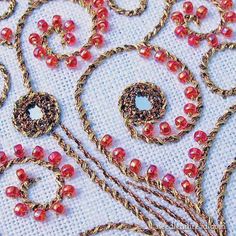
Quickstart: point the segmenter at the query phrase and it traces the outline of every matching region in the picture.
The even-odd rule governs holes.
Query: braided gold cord
[[[206,84],[207,86],[212,92],[217,94],[225,98],[229,96],[233,96],[236,95],[236,86],[230,89],[223,89],[216,85],[210,78],[210,76],[208,72],[209,63],[212,56],[218,52],[223,51],[227,49],[235,50],[236,48],[236,43],[232,43],[234,42],[230,43],[225,43],[221,44],[216,48],[212,48],[203,56],[202,61],[200,66],[201,72],[201,76],[203,80]]]
[[[0,16],[0,21],[5,19],[9,17],[13,14],[17,3],[16,0],[6,0],[10,3],[9,4],[7,11],[3,13],[4,14]]]
[[[3,88],[1,93],[0,94],[0,108],[2,107],[8,95],[10,88],[10,76],[4,65],[0,64],[0,71],[2,75],[3,79]]]

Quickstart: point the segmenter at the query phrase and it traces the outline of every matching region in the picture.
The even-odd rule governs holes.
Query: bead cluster
[[[68,185],[64,184],[64,178],[70,178],[74,176],[75,172],[73,165],[67,164],[63,165],[60,169],[58,167],[61,163],[62,159],[62,155],[56,151],[52,152],[48,157],[48,161],[43,161],[45,154],[44,150],[41,146],[37,146],[33,149],[32,154],[33,160],[38,161],[42,161],[50,170],[54,170],[58,171],[61,178],[61,183],[63,183],[59,190],[61,199],[57,197],[49,204],[49,207],[46,207],[40,204],[31,202],[28,197],[27,191],[30,185],[37,181],[34,179],[29,177],[25,170],[21,168],[16,171],[16,175],[20,182],[22,187],[11,186],[7,187],[5,191],[6,196],[12,198],[21,199],[24,201],[21,203],[17,203],[14,209],[15,216],[23,217],[27,215],[31,208],[34,212],[34,219],[41,222],[45,221],[47,216],[47,211],[50,210],[54,211],[56,214],[60,215],[65,213],[65,209],[61,202],[64,197],[68,197],[70,198],[76,196],[76,190],[73,185]],[[17,159],[25,160],[26,156],[24,148],[21,144],[14,145],[14,153]],[[0,151],[0,167],[7,166],[10,161],[4,151]]]
[[[214,3],[218,9],[221,15],[221,22],[217,29],[207,34],[194,32],[189,28],[188,24],[190,21],[194,22],[198,25],[200,25],[202,21],[207,17],[208,13],[208,9],[202,5],[197,8],[196,12],[194,12],[194,7],[192,1],[185,1],[183,4],[183,13],[179,11],[173,12],[171,16],[172,21],[176,23],[177,27],[175,29],[175,35],[179,38],[184,38],[188,37],[188,44],[193,47],[198,47],[201,41],[206,39],[210,47],[216,47],[219,45],[219,41],[217,35],[222,35],[227,38],[231,38],[233,34],[233,30],[226,25],[229,23],[236,23],[236,13],[230,10],[233,6],[233,0],[221,0],[219,4]]]

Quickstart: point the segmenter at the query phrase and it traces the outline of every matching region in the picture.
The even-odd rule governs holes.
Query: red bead
[[[97,22],[97,29],[102,32],[104,33],[108,32],[109,28],[109,24],[107,20],[101,20]]]
[[[224,26],[221,30],[221,34],[228,38],[231,38],[233,35],[233,30],[231,28]]]
[[[173,188],[175,183],[175,178],[172,174],[168,174],[164,176],[162,180],[162,183],[164,187],[169,188]]]
[[[97,18],[100,19],[104,19],[108,17],[109,15],[108,10],[104,7],[102,7],[98,9],[97,12]]]
[[[220,8],[226,9],[224,10],[229,9],[233,7],[233,1],[231,0],[221,0],[220,6],[222,7]]]
[[[163,63],[167,60],[167,56],[165,52],[166,51],[161,50],[157,50],[159,51],[156,51],[155,58],[156,61],[162,63]]]
[[[182,13],[177,11],[175,12],[173,12],[171,16],[172,21],[173,21],[177,24],[183,24],[184,22],[184,17]]]
[[[4,153],[6,152],[0,151],[0,164],[6,165],[5,164],[7,163],[7,159],[8,159],[6,154]]]
[[[21,196],[20,190],[16,187],[14,186],[10,186],[6,188],[5,193],[7,197],[13,198],[17,198]]]
[[[38,36],[40,35],[36,33],[32,33],[31,35],[30,33],[29,40],[30,44],[34,45],[38,45],[42,43],[42,40],[40,36]]]
[[[46,63],[49,68],[53,68],[52,69],[57,67],[58,65],[58,61],[57,57],[53,55],[49,55],[48,57],[47,55],[46,62]]]
[[[100,143],[102,147],[103,146],[105,148],[106,148],[112,145],[112,140],[113,142],[112,136],[108,134],[107,134],[102,137],[104,138],[102,138]]]
[[[135,172],[133,173],[139,174],[141,169],[141,164],[140,160],[136,159],[133,159],[130,163],[129,169],[131,170],[129,171]]]
[[[192,35],[189,35],[188,40],[188,44],[193,47],[198,47],[200,43],[200,37],[194,34],[190,34]]]
[[[193,115],[197,113],[198,112],[197,109],[196,105],[191,103],[188,103],[184,106],[184,110],[185,114],[192,116]]]
[[[104,0],[93,0],[93,6],[96,8],[102,7],[104,3]]]
[[[139,48],[139,54],[144,57],[147,58],[149,58],[150,57],[152,52],[152,48],[151,47],[143,46]]]
[[[196,165],[192,163],[187,163],[189,164],[186,164],[183,171],[184,171],[184,174],[191,178],[193,178],[197,177],[198,173],[198,169]]]
[[[187,122],[186,118],[182,117],[184,116],[180,116],[175,119],[175,124],[177,128],[177,129],[181,130],[185,130],[188,126],[188,122]]]
[[[192,2],[188,1],[186,2],[184,2],[183,7],[183,9],[184,13],[188,14],[192,14],[193,12],[193,6]]]
[[[206,133],[200,130],[198,131],[196,131],[194,135],[194,140],[199,143],[202,144],[206,143],[208,139],[208,137]]]
[[[228,11],[230,12],[226,12],[224,15],[224,18],[226,22],[231,23],[235,23],[236,21],[236,13],[232,11]]]
[[[34,219],[37,221],[42,222],[46,220],[46,211],[42,209],[36,209],[34,212]]]
[[[181,68],[181,64],[177,61],[173,60],[170,60],[169,62],[168,60],[167,67],[171,72],[176,72]]]
[[[200,149],[196,148],[191,148],[188,153],[188,156],[192,159],[198,161],[200,161],[203,157],[203,153]]]
[[[143,130],[143,135],[147,136],[148,137],[153,136],[154,130],[154,125],[150,123],[148,123],[144,125]]]
[[[45,48],[41,46],[38,46],[34,49],[33,53],[36,58],[41,59],[46,56],[47,53]]]
[[[86,49],[85,48],[81,48],[79,52],[80,55],[82,59],[86,60],[84,61],[89,61],[92,57],[91,53]]]
[[[71,46],[75,45],[76,41],[76,38],[73,33],[68,32],[68,34],[67,32],[64,36],[64,40],[67,45]]]
[[[197,89],[191,86],[188,86],[185,90],[185,96],[189,99],[196,99],[198,97],[199,93]]]
[[[61,28],[62,26],[62,17],[59,15],[54,15],[52,19],[52,25],[56,28]]]
[[[184,84],[188,82],[189,82],[190,76],[189,71],[186,70],[182,71],[180,74],[179,72],[178,78],[180,82]]]
[[[92,44],[98,47],[99,47],[103,46],[104,42],[104,39],[102,35],[97,33],[98,34],[95,34],[93,35],[91,41],[92,39]]]
[[[18,205],[17,203],[14,209],[14,212],[16,216],[23,217],[27,215],[28,211],[28,206],[26,204],[22,203],[18,203]]]
[[[55,211],[56,214],[60,215],[65,213],[65,207],[59,202],[58,202],[54,204],[53,203],[52,210]]]
[[[188,193],[188,194],[193,192],[195,188],[194,189],[194,185],[189,182],[188,180],[184,180],[181,184],[182,187],[184,192]]]
[[[28,178],[28,177],[25,171],[23,170],[25,169],[18,169],[16,172],[16,174],[18,178],[21,182],[25,182]]]
[[[13,33],[11,29],[6,27],[1,30],[1,34],[2,38],[8,41],[10,41],[12,39],[13,35]]]
[[[204,19],[206,16],[208,12],[208,10],[205,6],[201,6],[197,9],[196,16],[200,19]]]
[[[22,145],[20,144],[18,144],[14,146],[14,152],[16,157],[20,158],[24,158],[25,156],[24,149]]]
[[[160,133],[163,135],[167,136],[171,134],[171,129],[170,125],[166,122],[161,122],[159,126],[160,126]]]
[[[73,166],[69,164],[64,164],[66,165],[63,165],[61,169],[61,173],[64,178],[68,178],[73,176],[75,172],[74,168]]]
[[[219,44],[217,37],[215,34],[209,34],[207,37],[208,42],[209,46],[213,47],[217,47]]]
[[[44,20],[42,19],[43,20],[39,20],[37,24],[38,27],[40,31],[45,32],[47,31],[49,27],[48,23]]]
[[[62,189],[62,194],[64,197],[68,197],[71,198],[76,196],[76,192],[75,188],[71,185],[64,185]]]
[[[124,149],[119,147],[115,149],[114,149],[112,153],[113,159],[115,162],[119,163],[124,161],[124,158],[126,154]]]
[[[66,59],[66,64],[69,69],[76,69],[78,65],[77,58],[75,56],[71,56]]]
[[[157,166],[153,165],[150,165],[150,166],[147,171],[147,175],[149,179],[153,180],[153,179],[157,178],[158,174],[158,170]]]
[[[75,24],[73,20],[69,20],[65,22],[64,25],[64,30],[68,31],[66,32],[71,32],[75,30]]]
[[[188,32],[188,30],[185,26],[181,25],[180,25],[176,27],[175,31],[175,35],[180,38],[185,38],[183,37],[187,36]]]
[[[48,159],[51,164],[56,166],[60,164],[62,159],[62,156],[59,152],[55,151],[53,152],[49,155]]]
[[[44,155],[44,149],[40,146],[36,146],[33,151],[32,154],[36,159],[43,159]]]

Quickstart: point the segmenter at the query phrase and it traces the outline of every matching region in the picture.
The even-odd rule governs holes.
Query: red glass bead
[[[222,7],[220,8],[226,9],[224,10],[229,9],[233,7],[233,1],[231,0],[221,0],[220,6]]]
[[[14,152],[16,157],[20,158],[24,158],[25,156],[24,149],[22,145],[20,144],[18,144],[14,146]]]
[[[176,27],[175,31],[175,35],[180,38],[183,38],[187,36],[188,34],[188,30],[185,26],[181,25],[180,25]]]
[[[192,2],[188,1],[186,2],[184,2],[183,5],[183,9],[184,13],[188,14],[192,14],[193,12],[193,6]]]
[[[200,19],[204,19],[206,16],[208,12],[208,10],[205,6],[201,6],[197,9],[196,14],[196,16]]]
[[[70,32],[66,33],[64,36],[64,40],[67,45],[71,46],[75,45],[76,41],[76,38],[74,34]]]
[[[161,122],[159,126],[160,126],[160,133],[163,135],[167,136],[171,134],[171,129],[170,125],[166,122]]]
[[[188,194],[193,192],[194,190],[195,189],[193,184],[191,184],[189,180],[184,180],[181,184],[182,187],[184,192],[188,193]]]
[[[100,144],[105,148],[106,148],[112,145],[112,140],[113,142],[112,136],[108,134],[105,134],[101,140]]]
[[[55,151],[53,152],[49,155],[48,159],[51,164],[56,166],[60,164],[62,159],[62,156],[59,152]]]
[[[103,46],[104,42],[104,39],[102,35],[97,33],[98,34],[95,34],[93,35],[91,41],[92,39],[92,44],[98,47],[99,47]]]
[[[193,47],[198,47],[200,43],[200,37],[194,34],[190,34],[192,35],[189,35],[188,40],[188,44]]]
[[[197,148],[191,148],[188,153],[188,156],[192,159],[198,161],[199,161],[203,158],[203,154],[202,150],[201,150]]]
[[[191,86],[187,86],[189,87],[186,87],[185,92],[185,96],[189,99],[196,99],[198,97],[199,93],[197,89]]]
[[[104,0],[93,0],[93,5],[95,8],[99,8],[103,6],[104,2]]]
[[[18,203],[18,205],[17,203],[14,209],[14,212],[16,216],[23,217],[27,215],[28,211],[28,206],[26,204],[22,203]]]
[[[56,28],[61,28],[62,26],[62,17],[59,15],[54,15],[52,19],[52,25]]]
[[[38,45],[42,43],[42,40],[40,36],[38,36],[40,35],[36,33],[32,33],[31,35],[30,33],[29,40],[30,44],[34,45]]]
[[[171,16],[172,21],[173,21],[177,24],[183,24],[184,22],[184,17],[182,13],[178,11],[174,12],[173,12]]]
[[[124,161],[124,158],[126,154],[124,149],[119,147],[115,149],[114,149],[112,153],[113,159],[115,162],[119,163]]]
[[[102,7],[98,9],[97,12],[97,18],[100,19],[106,19],[109,15],[107,8],[103,7]]]
[[[42,19],[43,20],[39,20],[37,24],[38,27],[40,31],[45,32],[47,31],[49,27],[48,23],[44,20]]]
[[[143,130],[143,135],[147,136],[148,137],[153,136],[154,130],[154,125],[150,123],[148,123],[144,125]]]
[[[71,198],[76,196],[76,192],[75,188],[71,185],[64,185],[62,189],[62,194],[64,197],[68,197]]]
[[[180,82],[184,84],[188,82],[189,82],[190,76],[189,71],[186,70],[182,71],[180,74],[179,72],[178,78]]]
[[[45,48],[41,46],[38,46],[34,49],[33,53],[36,58],[41,59],[46,56],[47,53]]]
[[[75,56],[71,56],[67,58],[66,59],[66,64],[69,69],[76,69],[78,65],[78,62],[76,57]]]
[[[183,171],[184,171],[184,174],[191,178],[195,178],[198,174],[198,169],[196,165],[192,163],[187,163],[189,164],[186,164]]]
[[[185,130],[188,126],[188,122],[187,122],[186,118],[182,117],[184,116],[180,116],[175,119],[175,124],[177,128],[177,129],[181,130]]]
[[[217,47],[219,44],[217,37],[215,34],[209,34],[207,37],[208,42],[209,46],[213,47]]]
[[[197,113],[197,109],[196,105],[191,103],[187,103],[184,107],[184,110],[185,114],[192,116],[193,115]]]
[[[58,65],[58,61],[57,57],[53,55],[49,55],[48,57],[47,55],[46,62],[46,63],[49,68],[53,68],[52,69],[57,67]]]
[[[233,30],[231,28],[224,26],[221,30],[221,34],[228,38],[231,38],[233,35]]]
[[[166,51],[161,50],[158,50],[155,55],[155,60],[158,62],[163,63],[167,60],[167,56],[165,52]]]
[[[8,41],[10,41],[12,39],[13,35],[13,33],[11,29],[6,27],[1,30],[1,34],[2,38]]]
[[[130,171],[131,171],[137,174],[139,174],[141,169],[141,164],[140,160],[136,159],[133,159],[130,163],[130,167],[129,165]]]
[[[80,55],[82,59],[86,60],[84,61],[89,61],[92,57],[91,53],[86,49],[85,48],[81,48],[79,52]]]
[[[107,20],[101,20],[97,22],[97,29],[102,32],[104,33],[108,32],[109,28],[109,24]]]
[[[74,168],[73,166],[69,164],[64,164],[66,165],[63,165],[61,169],[61,173],[64,178],[68,178],[73,176],[75,172]]]
[[[42,222],[46,220],[46,211],[42,209],[36,209],[34,212],[34,219],[37,221]]]
[[[144,57],[147,58],[149,58],[151,56],[152,48],[151,47],[143,46],[139,48],[139,54]]]
[[[5,192],[6,196],[12,198],[16,198],[20,197],[21,194],[19,189],[17,187],[13,186],[10,186],[6,188]]]
[[[158,174],[158,170],[157,166],[153,165],[150,165],[150,166],[147,171],[147,175],[149,179],[153,180],[153,179],[157,178]]]
[[[32,154],[36,159],[43,159],[44,155],[44,149],[40,146],[36,146],[33,151]]]
[[[231,23],[235,23],[236,21],[236,13],[232,11],[228,11],[230,12],[226,12],[224,15],[224,18],[226,22]]]
[[[167,188],[173,188],[175,183],[175,177],[171,174],[167,174],[163,177],[162,182],[163,186]]]
[[[176,72],[181,68],[181,64],[177,61],[173,60],[170,60],[169,62],[168,60],[167,67],[171,72]]]
[[[21,182],[25,182],[28,178],[28,177],[24,169],[18,169],[16,172],[16,174],[18,178]]]
[[[53,203],[52,210],[55,211],[56,214],[60,215],[65,213],[65,207],[59,202],[58,202],[54,204]]]
[[[7,163],[7,159],[8,159],[6,154],[4,153],[6,152],[0,151],[0,164],[6,165],[5,164]]]
[[[198,131],[196,131],[194,135],[194,140],[199,143],[202,144],[206,143],[208,139],[208,137],[206,133],[200,130]]]
[[[75,24],[73,20],[69,20],[65,22],[64,25],[64,30],[68,31],[66,32],[71,32],[75,30]]]

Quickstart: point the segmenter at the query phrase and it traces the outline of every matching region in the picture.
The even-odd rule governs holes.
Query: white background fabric
[[[143,163],[143,172],[151,164],[156,164],[160,171],[160,178],[166,173],[173,173],[178,179],[177,187],[184,178],[182,170],[185,163],[191,162],[186,154],[189,148],[196,145],[193,140],[194,131],[201,129],[207,132],[211,131],[217,119],[228,107],[236,102],[236,97],[224,99],[210,92],[201,79],[199,67],[202,56],[209,48],[205,42],[197,49],[190,48],[186,41],[177,39],[174,34],[175,24],[168,19],[166,26],[152,42],[168,50],[186,63],[200,84],[204,107],[201,118],[193,131],[185,136],[180,142],[161,146],[148,144],[132,139],[127,131],[117,105],[119,96],[128,85],[140,81],[148,81],[153,82],[160,86],[166,95],[168,103],[168,108],[164,119],[172,123],[176,116],[183,114],[183,106],[186,101],[183,94],[183,87],[177,82],[175,75],[171,74],[163,67],[158,65],[152,60],[144,60],[134,52],[117,55],[108,60],[95,71],[87,83],[83,97],[84,102],[94,129],[101,138],[104,133],[110,133],[115,139],[114,145],[124,147],[127,152],[126,164],[134,157],[138,157]],[[134,216],[95,185],[90,180],[70,158],[63,154],[64,163],[72,163],[76,168],[76,177],[69,181],[79,190],[76,198],[62,201],[68,210],[66,216],[58,217],[50,213],[46,223],[38,223],[34,221],[31,212],[27,218],[17,218],[14,214],[13,209],[16,201],[5,197],[5,188],[10,185],[17,185],[17,180],[15,174],[15,166],[1,176],[0,187],[0,234],[4,236],[57,235],[62,236],[67,235],[74,236],[85,230],[103,223],[124,221],[128,223],[138,223],[143,226]],[[62,122],[74,132],[83,142],[86,148],[102,162],[107,171],[123,180],[127,180],[117,169],[106,161],[105,157],[96,151],[94,146],[89,140],[81,125],[75,106],[74,93],[77,82],[89,63],[81,62],[80,69],[73,71],[68,70],[62,62],[57,70],[48,69],[44,62],[38,61],[33,57],[33,46],[29,45],[28,40],[29,34],[36,31],[37,21],[42,18],[50,22],[53,15],[60,14],[65,20],[72,19],[80,26],[76,32],[80,42],[77,46],[81,46],[86,40],[90,34],[91,20],[88,14],[78,5],[65,1],[52,1],[34,12],[27,22],[23,35],[23,49],[33,86],[38,91],[45,91],[55,96],[59,102],[62,110]],[[6,66],[11,75],[11,88],[9,96],[4,106],[0,112],[0,148],[7,152],[9,156],[13,156],[13,146],[18,143],[22,143],[29,155],[36,144],[45,147],[47,154],[54,150],[62,151],[51,137],[47,136],[35,139],[26,138],[16,131],[11,123],[11,119],[14,102],[27,92],[22,84],[22,76],[17,63],[15,51],[1,47],[0,56],[0,62]],[[234,115],[219,133],[210,153],[203,187],[206,200],[205,208],[207,213],[216,218],[216,209],[217,193],[224,169],[232,162],[236,155],[236,132],[235,128],[236,116]],[[165,2],[161,1],[150,0],[146,11],[139,17],[130,17],[121,16],[110,10],[109,21],[112,29],[105,36],[105,48],[92,50],[94,56],[109,49],[126,44],[136,44],[159,22]],[[235,51],[226,51],[215,56],[210,64],[209,70],[212,79],[223,88],[229,88],[236,85],[236,55]],[[37,201],[48,201],[53,197],[56,186],[51,172],[33,165],[29,164],[24,167],[31,176],[44,178],[31,189],[30,196]],[[236,191],[236,176],[234,173],[227,190],[225,213],[230,235],[236,235],[236,219],[235,215],[236,205],[235,197]],[[197,5],[204,4],[209,8],[209,16],[200,29],[205,32],[216,27],[219,21],[219,15],[215,7],[207,1],[199,0],[193,2]],[[15,30],[17,21],[27,7],[27,1],[22,1],[18,4],[15,14],[7,20],[0,22],[0,28],[8,26]],[[137,0],[127,1],[119,0],[120,6],[131,9],[139,5]],[[67,48],[62,49],[59,43],[59,38],[51,37],[50,43],[56,51],[71,50]],[[103,235],[136,235],[135,233],[117,231],[104,233]],[[183,0],[174,6],[174,10],[181,10]],[[7,8],[7,4],[1,2],[1,13]],[[0,89],[3,82],[0,78]]]

